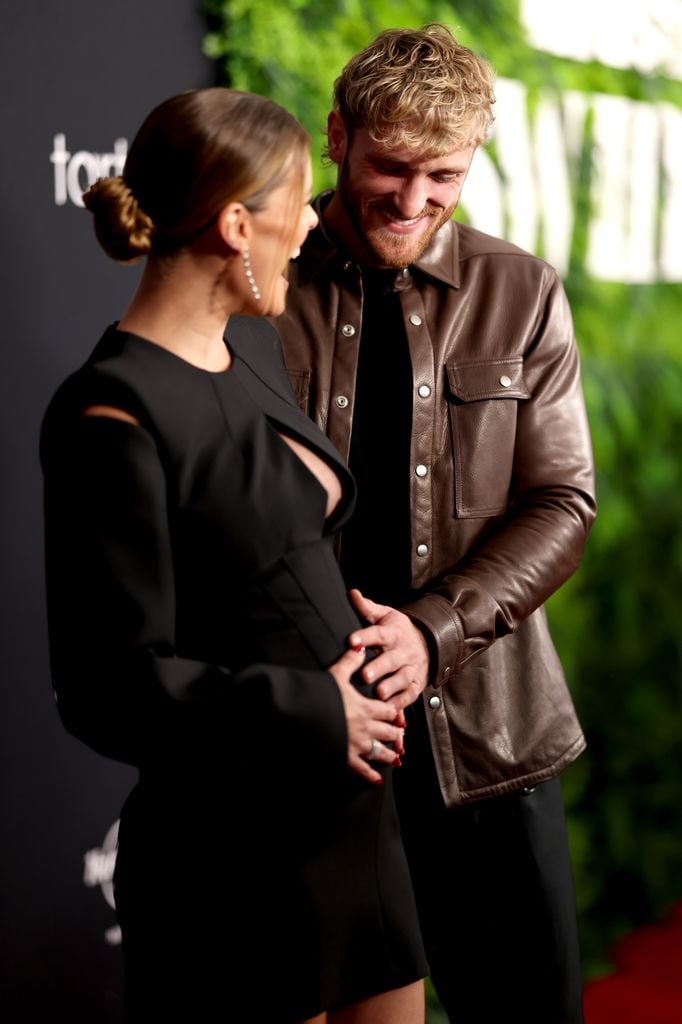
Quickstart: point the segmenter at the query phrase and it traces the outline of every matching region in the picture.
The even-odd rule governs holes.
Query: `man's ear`
[[[250,213],[241,202],[232,202],[223,207],[218,215],[216,223],[220,236],[227,245],[236,252],[243,252],[248,245],[251,237],[251,230]]]
[[[334,110],[329,113],[327,126],[328,142],[328,153],[331,160],[337,164],[341,163],[345,155],[348,139],[348,135],[346,127],[340,113]]]

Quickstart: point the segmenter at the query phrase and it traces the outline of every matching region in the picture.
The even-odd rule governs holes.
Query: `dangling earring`
[[[249,250],[247,246],[242,252],[243,261],[245,274],[255,300],[258,301],[261,299],[261,294],[254,277],[253,273],[251,269]]]

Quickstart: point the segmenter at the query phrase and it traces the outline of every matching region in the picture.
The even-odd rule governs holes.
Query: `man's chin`
[[[398,235],[384,230],[371,232],[365,235],[366,244],[379,265],[390,269],[401,269],[418,260],[428,246],[438,227],[434,227],[417,237]]]

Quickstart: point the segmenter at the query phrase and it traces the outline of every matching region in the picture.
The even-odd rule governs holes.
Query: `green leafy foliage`
[[[600,512],[581,571],[548,603],[552,627],[588,740],[588,751],[564,775],[585,962],[588,975],[606,966],[610,940],[682,898],[682,632],[678,622],[682,559],[682,288],[677,284],[629,286],[595,281],[585,271],[592,171],[591,116],[572,184],[576,219],[567,286],[583,356],[583,374],[597,465]],[[540,90],[599,92],[682,106],[682,83],[592,63],[584,64],[533,51],[525,37],[515,0],[286,0],[205,0],[210,29],[204,51],[216,60],[222,82],[271,96],[296,114],[311,132],[314,154],[321,150],[333,82],[345,61],[382,29],[441,21],[455,29],[461,41],[490,59],[499,75],[524,81],[531,116]],[[333,185],[333,168],[315,167],[316,187]],[[431,992],[431,1022],[444,1020]]]
[[[608,347],[583,358],[585,387],[593,433],[601,510],[579,574],[549,602],[551,624],[588,740],[588,751],[564,775],[585,959],[589,974],[601,967],[609,941],[641,921],[657,917],[682,894],[682,801],[682,636],[678,622],[680,581],[682,577],[682,466],[679,455],[682,424],[682,368],[679,361],[663,351],[621,350],[617,355]]]

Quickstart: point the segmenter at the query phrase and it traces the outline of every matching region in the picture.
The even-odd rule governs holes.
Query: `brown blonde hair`
[[[418,30],[394,29],[381,32],[373,42],[349,61],[334,84],[334,108],[340,113],[349,132],[356,128],[366,128],[375,141],[394,147],[413,149],[422,148],[435,157],[446,152],[483,143],[493,121],[492,108],[495,101],[493,70],[487,62],[459,43],[447,26],[431,22]]]
[[[119,262],[130,262],[146,254],[165,256],[190,242],[209,226],[225,204],[238,200],[254,212],[263,208],[271,192],[286,180],[290,172],[300,172],[302,190],[304,168],[311,140],[303,127],[277,103],[253,94],[218,87],[184,92],[165,101],[150,113],[132,142],[122,176],[98,180],[83,196],[85,205],[94,214],[96,235],[105,251]]]

